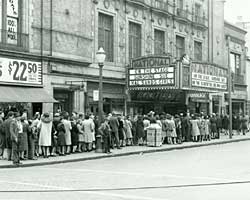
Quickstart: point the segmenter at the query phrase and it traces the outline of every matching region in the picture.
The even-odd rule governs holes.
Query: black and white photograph
[[[250,0],[0,0],[0,200],[236,200],[250,200],[250,173]]]

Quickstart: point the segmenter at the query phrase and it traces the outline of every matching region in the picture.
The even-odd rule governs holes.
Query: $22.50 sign
[[[0,82],[11,83],[15,84],[36,85],[42,85],[42,70],[41,63],[39,62],[28,61],[15,59],[4,58],[0,58]]]

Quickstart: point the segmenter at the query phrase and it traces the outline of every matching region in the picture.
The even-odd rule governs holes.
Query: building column
[[[207,114],[211,115],[213,112],[213,94],[210,94],[209,92],[209,113]]]

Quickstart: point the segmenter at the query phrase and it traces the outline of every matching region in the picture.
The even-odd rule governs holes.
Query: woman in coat
[[[84,139],[84,151],[91,151],[92,149],[93,143],[92,145],[93,141],[93,134],[95,126],[93,121],[94,120],[90,119],[89,115],[87,115],[86,114],[85,119],[82,123],[82,128],[84,135],[83,133]]]
[[[65,131],[65,143],[66,147],[65,152],[66,154],[70,154],[71,150],[71,143],[72,145],[71,138],[71,131],[72,127],[71,126],[71,122],[67,119],[69,118],[68,113],[64,113],[66,114],[62,117],[64,118],[62,121],[64,125]]]
[[[126,135],[126,141],[127,139],[126,144],[129,145],[133,145],[133,141],[132,130],[132,124],[129,116],[127,116],[124,122],[125,122],[124,127],[124,128]]]
[[[248,129],[248,120],[246,116],[244,115],[243,114],[241,121],[241,129],[244,136],[247,131]]]
[[[64,156],[65,154],[65,148],[66,144],[65,139],[65,131],[66,133],[65,127],[63,123],[63,119],[61,118],[60,117],[60,121],[57,126],[57,144],[59,152],[60,157],[61,156]]]
[[[51,145],[51,141],[52,123],[52,118],[49,113],[44,113],[42,117],[41,116],[41,120],[38,125],[39,133],[39,142],[38,142],[40,147],[42,148],[42,153],[43,151],[44,158],[48,158],[49,152],[49,148]]]
[[[76,119],[77,120],[76,116],[72,116],[71,121],[71,127],[72,127],[71,131],[71,135],[72,149],[72,153],[75,153],[78,145],[78,132],[77,123]]]
[[[192,129],[191,128],[192,139],[194,142],[198,142],[198,137],[200,134],[200,120],[194,115],[192,115],[192,119],[190,121]]]
[[[176,144],[176,140],[177,136],[175,122],[172,118],[173,117],[169,114],[166,115],[167,130],[166,128],[167,140],[168,144]]]

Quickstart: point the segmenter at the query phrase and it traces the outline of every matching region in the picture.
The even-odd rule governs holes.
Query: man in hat
[[[14,113],[13,111],[9,111],[7,115],[7,119],[3,122],[3,133],[5,137],[5,147],[7,150],[7,158],[10,162],[11,158],[11,154],[12,144],[11,137],[10,128],[10,124],[14,117]]]
[[[23,164],[20,162],[19,151],[19,141],[20,143],[18,136],[21,131],[22,133],[22,128],[18,122],[19,119],[20,121],[20,115],[17,111],[14,115],[14,119],[11,120],[10,125],[10,130],[12,145],[12,156],[13,164],[16,165]]]
[[[118,130],[119,124],[117,117],[116,117],[114,112],[112,112],[112,116],[110,117],[109,122],[111,130],[111,137],[114,141],[115,140],[116,145],[117,149],[120,149],[119,138]],[[114,143],[112,140],[112,145],[113,147]]]

